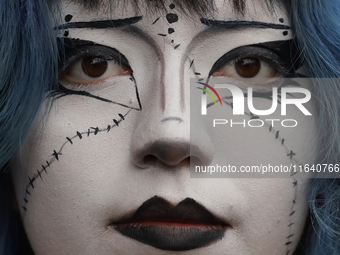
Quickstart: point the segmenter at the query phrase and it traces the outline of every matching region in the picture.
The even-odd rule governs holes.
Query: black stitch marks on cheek
[[[72,20],[73,16],[69,14],[68,13],[65,17],[65,22],[70,22]]]
[[[90,128],[94,130],[94,135],[97,135],[99,131],[99,128],[97,127],[93,128],[95,127],[92,127]],[[89,132],[88,135],[89,137]]]
[[[114,122],[116,126],[119,126],[119,122],[115,119],[113,119],[113,123]]]
[[[82,139],[82,134],[81,133],[77,131],[77,136],[80,138],[78,139]]]
[[[292,157],[296,155],[292,150],[291,150],[289,154],[286,156],[291,158],[289,159],[292,160]]]
[[[57,159],[55,160],[59,161],[59,155],[61,155],[54,150],[53,154],[52,155]]]
[[[72,144],[73,144],[72,140],[68,137],[66,137],[67,140]]]
[[[159,33],[158,35],[164,37],[168,35]]]
[[[175,46],[174,49],[176,49],[181,45],[179,44]]]
[[[178,20],[178,15],[174,13],[168,13],[166,16],[167,21],[171,24],[177,22]]]
[[[279,131],[277,131],[275,137],[275,139],[278,139],[279,135]]]
[[[72,140],[77,138],[82,139],[84,135],[88,135],[92,134],[96,135],[100,132],[107,131],[105,130],[110,131],[113,127],[118,126],[120,122],[124,121],[126,116],[128,115],[133,108],[129,108],[131,109],[124,115],[120,113],[117,115],[121,118],[119,120],[113,119],[114,124],[116,125],[110,125],[105,129],[100,129],[97,127],[92,127],[86,132],[81,133],[78,131],[76,131],[76,135],[72,137],[66,137],[66,141],[61,147],[59,151],[53,150],[50,161],[46,161],[46,165],[41,165],[42,168],[39,172],[39,170],[34,174],[30,177],[28,177],[28,184],[27,182],[24,198],[23,197],[24,204],[22,207],[23,211],[24,209],[24,213],[23,218],[27,210],[28,199],[28,195],[32,195],[31,194],[28,189],[35,189],[34,183],[37,179],[38,177],[43,181],[42,173],[45,172],[47,175],[47,169],[51,164],[57,160],[58,162],[60,159],[59,155],[60,157],[63,147],[67,144],[73,144]]]
[[[175,32],[176,31],[172,28],[169,28],[168,31],[169,34],[171,34]]]
[[[291,246],[293,242],[293,241],[290,240],[294,235],[292,227],[294,223],[293,221],[296,210],[297,193],[298,185],[298,181],[293,177],[291,177],[298,173],[296,172],[292,172],[290,176],[292,179],[292,188],[293,188],[295,192],[294,196],[292,200],[291,208],[289,216],[289,223],[287,224],[288,230],[287,238],[284,243],[286,247],[286,255],[292,255],[291,252],[292,251]],[[291,150],[288,150],[287,146],[284,144],[285,140],[280,135],[280,131],[274,129],[273,123],[272,125],[268,125],[270,134],[274,134],[275,140],[278,140],[285,149],[286,151],[286,156],[289,157],[291,162],[299,163],[295,158],[296,154]],[[232,102],[227,102],[229,101],[225,100],[229,98],[223,98],[223,101],[233,109],[233,107]],[[256,116],[250,112],[251,113],[246,113],[250,118],[251,119],[252,119]]]
[[[152,24],[152,25],[159,21],[160,17],[158,17]]]
[[[38,174],[41,179],[42,180],[43,180],[41,174],[39,170],[37,170],[37,172]],[[25,200],[26,204],[28,201],[26,202]]]
[[[34,176],[32,179],[29,177],[28,176],[29,182],[29,183],[34,190],[34,186],[33,183],[35,180]]]
[[[252,113],[250,113],[251,117],[250,119],[252,120],[255,119],[259,119],[260,117],[255,115]]]

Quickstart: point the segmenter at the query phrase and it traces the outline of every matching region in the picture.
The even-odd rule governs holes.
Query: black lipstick
[[[117,231],[123,235],[135,240],[162,250],[177,251],[184,251],[198,248],[210,245],[214,242],[223,238],[226,230],[231,225],[217,218],[201,205],[191,198],[186,198],[175,206],[162,198],[155,196],[142,204],[131,218],[110,224]]]

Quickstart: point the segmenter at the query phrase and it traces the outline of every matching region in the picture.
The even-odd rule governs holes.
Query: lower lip
[[[138,223],[122,224],[114,225],[114,229],[121,234],[137,241],[162,250],[173,251],[185,251],[199,248],[207,246],[223,238],[226,230],[226,226],[218,225],[197,224],[169,222],[140,222]]]

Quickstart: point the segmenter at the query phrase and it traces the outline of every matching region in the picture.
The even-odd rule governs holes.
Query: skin
[[[144,35],[131,31],[131,27],[100,29],[69,29],[68,37],[91,41],[117,49],[128,59],[136,82],[129,80],[130,76],[117,74],[102,81],[76,87],[69,78],[61,77],[61,83],[71,89],[87,91],[120,104],[109,103],[85,96],[71,95],[62,97],[54,101],[51,111],[46,118],[42,110],[11,166],[14,185],[19,206],[25,205],[27,211],[21,208],[25,229],[35,254],[170,254],[175,252],[163,251],[128,238],[108,227],[108,223],[132,214],[145,201],[156,195],[168,200],[175,205],[186,198],[193,198],[213,214],[231,225],[224,238],[206,247],[178,253],[182,254],[280,254],[293,253],[303,230],[308,210],[304,195],[308,183],[305,179],[291,178],[257,178],[253,179],[235,178],[190,178],[189,164],[190,126],[189,79],[207,77],[212,66],[222,55],[236,47],[270,41],[290,39],[281,30],[267,29],[225,30],[207,31],[197,15],[185,16],[175,9],[171,11],[179,14],[179,21],[170,25],[163,14],[148,13],[143,7],[138,15],[130,5],[116,7],[112,14],[104,11],[90,12],[73,3],[62,1],[63,15],[72,14],[71,22],[116,19],[121,19],[142,15],[142,20],[134,25],[143,31]],[[275,137],[275,130],[269,134],[268,127],[256,129],[232,129],[220,128],[218,132],[209,128],[210,122],[195,126],[205,137],[191,141],[200,151],[193,155],[205,164],[235,165],[292,164],[286,153],[293,149],[296,154],[293,162],[307,162],[313,155],[309,148],[313,139],[314,119],[306,117],[294,108],[285,117],[299,120],[299,127],[294,129],[280,129],[280,139],[285,138],[285,147]],[[228,1],[216,1],[217,11],[214,20],[251,20],[281,24],[280,17],[288,24],[286,14],[279,10],[271,14],[263,4],[253,1],[247,7],[247,14],[243,17],[234,12]],[[32,178],[47,160],[51,164],[31,186],[27,177]],[[168,148],[161,156],[149,148],[154,145]],[[269,108],[270,103],[263,99],[257,99],[257,104]],[[169,26],[176,30],[172,35],[160,36],[159,32],[167,34]],[[135,84],[138,89],[142,111],[139,107]],[[231,108],[227,106],[227,119],[232,117]],[[220,111],[211,109],[211,118]],[[269,117],[281,118],[278,111]],[[53,151],[60,152],[57,159],[52,155]],[[24,194],[28,184],[31,195]],[[101,129],[96,135],[91,127]],[[184,153],[177,153],[184,143]],[[81,139],[76,135],[77,131],[83,134]],[[111,119],[120,121],[118,127]],[[194,58],[194,66],[190,69],[190,63]],[[23,203],[24,196],[28,199],[28,203]],[[85,135],[90,127],[91,134]],[[235,121],[245,118],[235,117]],[[107,132],[108,124],[112,128]],[[119,114],[125,116],[123,121]],[[151,25],[159,17],[156,23]]]

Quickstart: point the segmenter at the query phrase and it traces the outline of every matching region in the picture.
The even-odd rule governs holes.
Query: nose
[[[163,118],[157,123],[158,118],[156,117],[155,123],[148,122],[149,126],[145,123],[140,125],[134,134],[133,140],[130,149],[132,161],[135,165],[141,168],[148,168],[153,166],[162,167],[184,167],[189,168],[189,164],[202,165],[209,165],[213,158],[213,151],[207,138],[203,138],[199,142],[195,138],[196,144],[190,144],[190,118],[184,119],[177,117]],[[181,121],[177,121],[177,119],[181,119]]]
[[[195,139],[195,143],[190,143],[190,73],[180,73],[190,69],[178,63],[178,68],[174,69],[174,61],[180,58],[174,58],[170,67],[165,66],[161,77],[158,81],[148,85],[154,88],[149,90],[141,95],[141,99],[143,110],[138,114],[130,148],[130,154],[132,162],[140,168],[147,168],[154,167],[155,165],[163,167],[189,168],[189,163],[197,165],[209,165],[213,158],[213,147],[208,136],[202,135],[202,139]],[[202,128],[202,134],[204,131],[202,127],[195,125],[195,133],[199,132],[198,129]],[[156,98],[158,100],[151,100]]]

